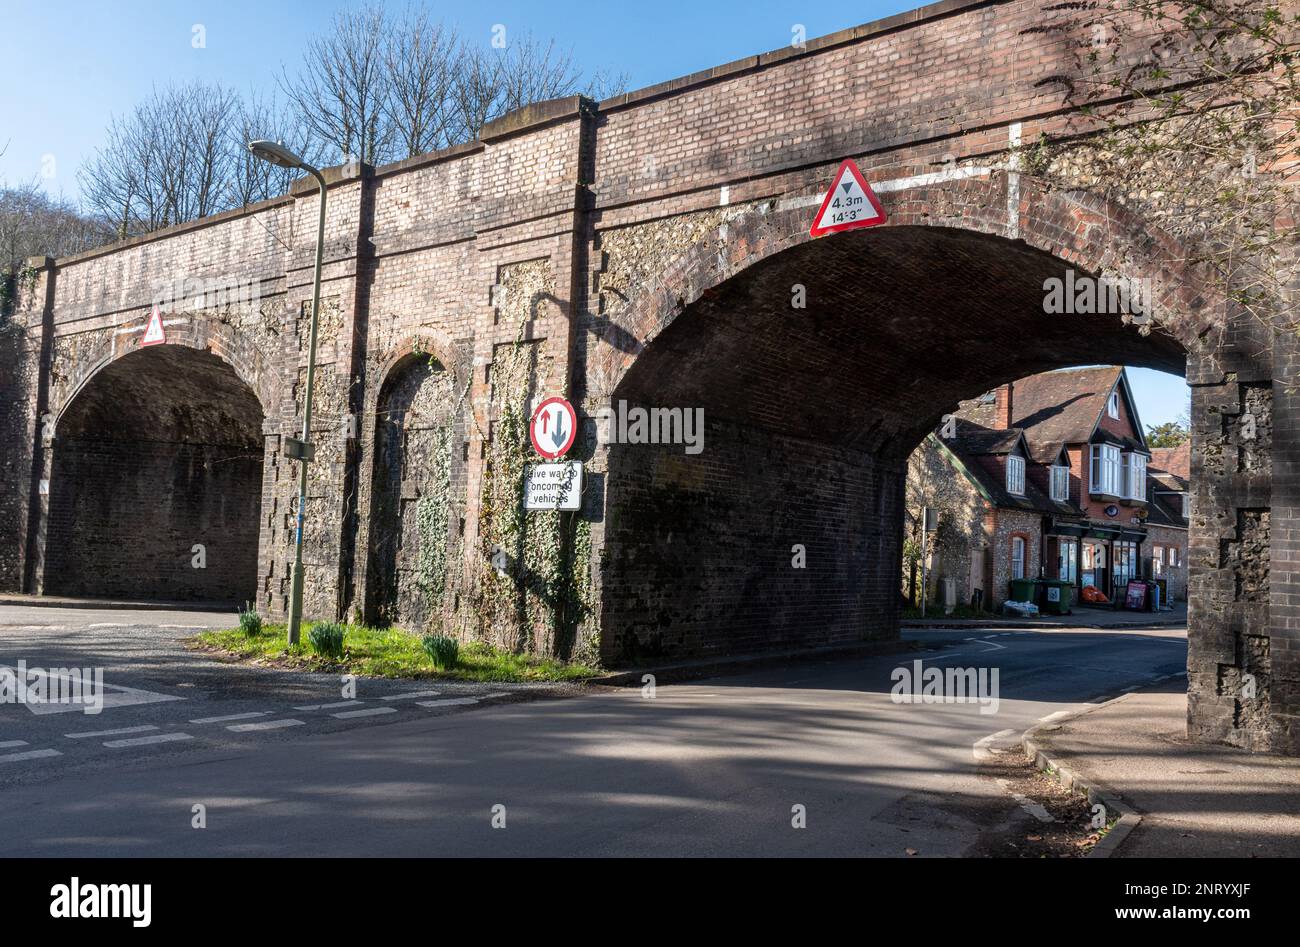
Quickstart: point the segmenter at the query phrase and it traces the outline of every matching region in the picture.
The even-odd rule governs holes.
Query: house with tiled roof
[[[1074,599],[1122,597],[1130,578],[1152,578],[1162,583],[1167,601],[1186,598],[1188,449],[1154,450],[1148,447],[1127,375],[1121,366],[1102,366],[1047,372],[1016,381],[963,404],[926,438],[908,461],[907,536],[918,541],[923,506],[938,510],[938,526],[927,538],[929,575],[938,583],[955,583],[958,601],[995,608],[1008,598],[1011,579],[1058,578],[1074,585]]]

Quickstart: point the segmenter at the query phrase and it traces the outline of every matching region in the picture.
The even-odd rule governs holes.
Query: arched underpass
[[[904,474],[908,454],[958,402],[1030,373],[1086,363],[1128,364],[1184,373],[1185,346],[1158,328],[1145,336],[1118,315],[1044,314],[1044,281],[1065,276],[1070,263],[1023,243],[971,230],[895,225],[800,243],[751,265],[691,303],[640,352],[613,394],[613,403],[704,409],[703,452],[690,457],[680,445],[610,444],[602,610],[602,655],[613,664],[660,655],[705,655],[855,643],[897,634]],[[793,568],[795,546],[805,550],[806,568]],[[807,308],[794,305],[802,290]]]
[[[242,603],[255,598],[263,469],[262,409],[257,397],[225,361],[208,352],[174,344],[141,349],[116,359],[90,378],[56,421],[43,587],[50,594]]]

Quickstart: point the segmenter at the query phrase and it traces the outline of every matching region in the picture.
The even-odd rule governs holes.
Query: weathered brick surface
[[[1016,170],[1008,145],[1079,126],[1050,77],[1065,68],[1071,36],[1030,29],[1055,16],[1034,0],[965,3],[958,0],[596,104],[577,99],[541,104],[487,126],[480,142],[384,167],[331,169],[314,429],[318,450],[307,499],[306,600],[310,615],[372,614],[395,587],[398,612],[420,621],[401,576],[417,551],[403,544],[392,573],[374,557],[387,535],[408,535],[400,494],[428,474],[396,478],[392,471],[427,464],[427,428],[413,427],[399,452],[383,395],[414,383],[408,355],[429,352],[467,394],[455,421],[455,508],[447,513],[451,611],[482,591],[481,494],[492,481],[493,367],[520,339],[535,370],[525,397],[567,392],[587,415],[612,399],[706,409],[710,442],[698,457],[650,448],[587,449],[589,484],[583,512],[556,534],[581,573],[578,590],[545,584],[537,591],[611,660],[652,652],[698,653],[895,635],[903,462],[922,434],[959,401],[1017,376],[1097,360],[1186,370],[1194,392],[1197,497],[1191,549],[1193,734],[1294,750],[1300,745],[1300,543],[1294,534],[1300,407],[1280,380],[1294,377],[1298,354],[1207,291],[1180,244],[1137,212],[1086,190],[1054,191]],[[42,267],[18,304],[18,340],[4,342],[0,580],[36,588],[47,578],[46,525],[68,513],[64,486],[39,499],[35,489],[77,446],[58,429],[50,445],[39,440],[41,412],[60,418],[136,350],[155,286],[184,277],[234,276],[257,287],[257,302],[175,312],[167,347],[214,355],[244,384],[262,414],[256,579],[245,593],[273,616],[285,610],[296,513],[296,467],[280,456],[283,438],[300,431],[317,196],[309,181],[282,198]],[[1042,316],[1042,280],[1067,268],[1152,278],[1160,327],[1147,338],[1115,320]],[[835,164],[853,155],[885,202],[890,226],[811,241],[808,220]],[[1270,701],[1263,716],[1228,693],[1233,673],[1266,666]],[[1243,445],[1226,419],[1251,409],[1266,419],[1264,440]],[[788,568],[795,532],[809,534],[809,569]],[[574,636],[527,633],[514,640],[546,647]],[[139,367],[165,389],[168,374],[141,360]],[[807,289],[807,308],[790,307],[794,285]],[[967,176],[914,178],[953,167]]]

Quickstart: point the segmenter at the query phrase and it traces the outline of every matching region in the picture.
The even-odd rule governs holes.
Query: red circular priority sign
[[[564,455],[572,446],[576,438],[577,424],[577,415],[571,404],[563,397],[551,397],[541,403],[532,416],[529,429],[532,445],[539,454],[548,459],[555,459]]]

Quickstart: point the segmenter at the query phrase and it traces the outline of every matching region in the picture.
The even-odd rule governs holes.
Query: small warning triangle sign
[[[886,223],[887,217],[878,199],[852,159],[845,159],[840,166],[811,227],[810,234],[815,237],[830,233],[852,229],[870,227]]]
[[[155,304],[152,309],[151,315],[140,343],[141,347],[165,343],[165,333],[159,305]]]

